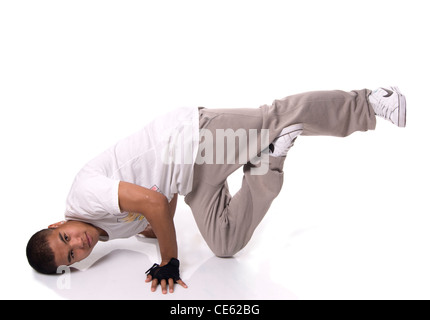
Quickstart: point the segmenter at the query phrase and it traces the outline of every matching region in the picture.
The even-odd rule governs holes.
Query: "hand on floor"
[[[172,258],[169,263],[163,266],[159,266],[158,264],[154,264],[150,269],[145,272],[148,274],[146,281],[147,283],[152,281],[151,290],[153,292],[155,292],[158,285],[160,284],[162,289],[162,293],[165,294],[167,293],[167,284],[169,287],[169,292],[172,293],[174,292],[174,283],[179,283],[182,287],[187,288],[187,285],[180,279],[179,272],[179,260]]]

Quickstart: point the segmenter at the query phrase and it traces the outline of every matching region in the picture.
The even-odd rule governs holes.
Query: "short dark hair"
[[[45,274],[55,274],[57,271],[57,267],[55,263],[55,256],[53,251],[48,242],[47,237],[54,230],[50,229],[43,229],[33,235],[30,239],[27,245],[26,252],[28,261],[31,266],[38,272]]]

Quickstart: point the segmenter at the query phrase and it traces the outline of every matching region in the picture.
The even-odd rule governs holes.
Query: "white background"
[[[246,299],[429,299],[430,284],[429,147],[430,102],[428,97],[430,65],[428,2],[415,0],[403,1],[249,1],[106,1],[39,1],[1,0],[0,5],[0,130],[1,151],[0,298],[18,299],[107,298]],[[400,129],[379,118],[376,131],[355,134],[345,139],[326,137],[299,137],[286,162],[284,188],[248,246],[233,259],[214,258],[199,234],[189,208],[180,200],[176,218],[182,275],[190,289],[177,288],[175,294],[162,297],[159,289],[154,295],[144,280],[144,273],[157,259],[156,244],[131,238],[98,245],[92,257],[68,278],[71,289],[63,289],[58,277],[37,275],[26,263],[25,246],[30,236],[36,231],[62,219],[65,199],[75,174],[89,160],[123,137],[136,131],[155,116],[181,106],[230,107],[257,107],[288,95],[310,90],[333,89],[349,90],[397,85],[407,97],[408,107],[407,129]],[[232,188],[238,188],[239,174],[232,178]]]

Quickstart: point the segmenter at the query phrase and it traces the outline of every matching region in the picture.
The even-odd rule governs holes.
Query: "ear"
[[[67,222],[68,221],[61,221],[56,223],[55,223],[48,226],[49,229],[55,229],[62,225],[63,224]]]

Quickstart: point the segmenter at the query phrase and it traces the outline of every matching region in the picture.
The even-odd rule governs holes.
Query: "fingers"
[[[153,292],[155,292],[158,285],[158,281],[157,279],[153,279],[152,281],[151,290]]]
[[[169,292],[172,293],[174,292],[174,282],[172,278],[171,277],[168,281],[169,287]]]
[[[180,279],[176,282],[179,284],[184,288],[188,288],[188,286]]]
[[[152,279],[152,277],[148,275],[146,280],[144,281],[149,282],[152,280],[151,288],[151,292],[155,292],[156,290],[159,283],[160,284],[161,288],[163,294],[167,294],[167,284],[169,287],[169,292],[172,293],[174,292],[174,281],[171,277],[167,282],[165,279],[162,279],[160,283],[158,281],[158,279]],[[188,288],[188,286],[180,279],[176,282],[184,288]]]
[[[162,293],[165,294],[167,293],[167,283],[165,279],[162,279],[160,285],[161,283]]]

